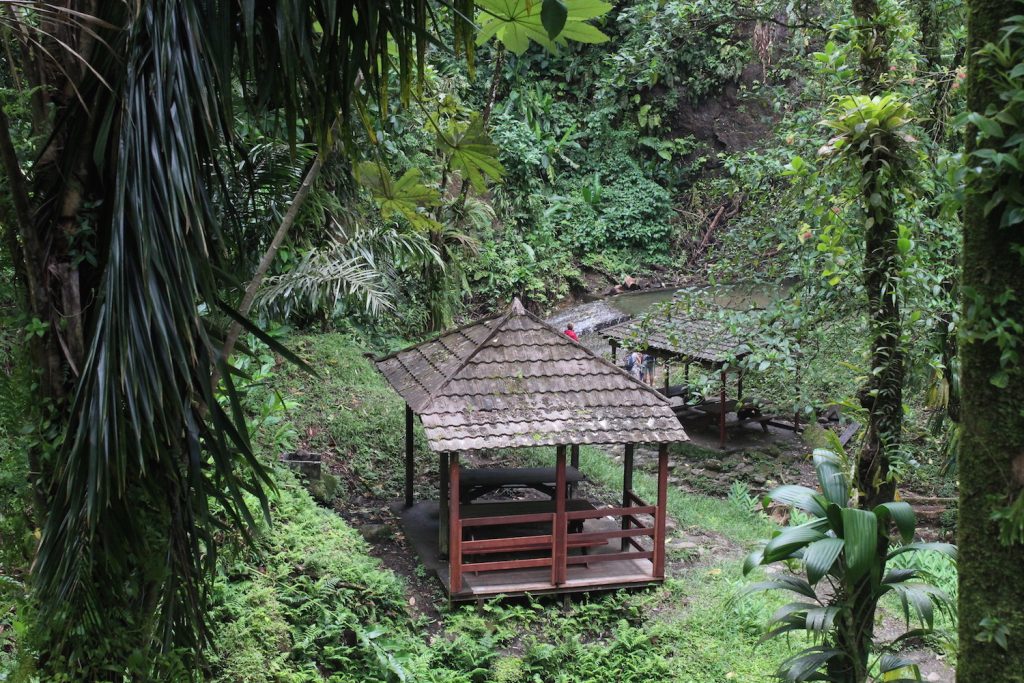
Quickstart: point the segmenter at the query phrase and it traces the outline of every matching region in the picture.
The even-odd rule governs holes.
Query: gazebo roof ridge
[[[377,367],[415,413],[420,415],[432,450],[457,450],[579,443],[677,442],[688,438],[671,411],[671,401],[620,368],[526,310],[521,301],[515,298],[507,310],[374,361]]]

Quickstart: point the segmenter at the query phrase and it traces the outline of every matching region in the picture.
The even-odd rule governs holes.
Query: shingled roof
[[[378,369],[415,412],[420,415],[430,448],[437,452],[500,448],[597,443],[605,444],[681,442],[688,439],[665,397],[526,311],[517,298],[507,312],[481,320],[374,361]]]
[[[652,315],[641,319],[620,324],[602,331],[602,336],[629,346],[636,344],[647,349],[686,357],[699,362],[718,365],[749,354],[751,349],[742,340],[729,331],[728,327],[719,321],[686,317],[677,317],[670,315]]]

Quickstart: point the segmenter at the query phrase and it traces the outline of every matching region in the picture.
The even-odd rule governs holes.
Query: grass
[[[768,534],[770,523],[725,500],[670,490],[669,512],[683,530],[715,533],[739,548],[708,559],[698,567],[684,570],[661,587],[645,591],[598,594],[577,601],[565,612],[552,600],[486,603],[482,608],[464,607],[450,611],[442,604],[438,636],[413,644],[407,634],[415,629],[414,618],[388,615],[381,638],[397,647],[390,655],[402,661],[414,680],[454,682],[606,681],[610,675],[623,682],[672,681],[699,683],[724,680],[765,681],[790,650],[786,643],[758,644],[764,622],[779,603],[773,595],[738,596],[746,582],[738,572],[743,547]],[[287,400],[297,403],[286,416],[303,446],[344,460],[341,464],[366,482],[364,493],[387,499],[401,495],[404,406],[350,339],[336,333],[296,338],[290,342],[321,375],[317,379],[287,366],[279,367],[271,385]],[[598,448],[581,448],[581,465],[591,482],[614,492],[621,486],[621,465]],[[419,496],[432,496],[435,464],[417,425],[417,459]],[[272,615],[280,606],[273,603],[274,592],[262,580],[244,597]],[[655,499],[655,478],[637,468],[633,487],[646,499]],[[348,549],[344,561],[354,562],[367,550],[359,538]],[[537,449],[519,454],[540,461],[553,458],[553,453]],[[363,572],[393,575],[385,569],[361,565]],[[240,663],[258,660],[251,653],[234,657]],[[296,626],[289,625],[290,638],[297,639]],[[324,653],[314,650],[308,656],[318,660]],[[344,522],[334,516],[331,528]],[[385,604],[397,605],[392,594]],[[291,625],[285,608],[283,622]],[[300,532],[281,530],[285,536]]]

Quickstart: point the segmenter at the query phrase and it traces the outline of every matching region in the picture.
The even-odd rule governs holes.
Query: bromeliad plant
[[[807,578],[781,574],[748,587],[747,591],[782,590],[794,593],[801,598],[780,608],[773,617],[765,638],[804,630],[815,643],[782,663],[776,675],[786,681],[826,680],[835,683],[865,683],[874,670],[880,681],[920,681],[918,667],[891,652],[906,638],[925,635],[933,630],[935,609],[952,611],[953,606],[947,594],[921,580],[919,569],[885,569],[888,561],[906,552],[936,551],[955,559],[955,546],[942,543],[913,543],[916,515],[906,502],[886,502],[866,511],[849,505],[851,489],[842,458],[828,450],[815,450],[814,461],[821,492],[797,485],[782,486],[767,494],[764,501],[788,505],[812,517],[809,522],[782,529],[747,557],[743,567],[745,575],[759,565],[800,563]],[[899,598],[909,630],[891,642],[877,647],[873,641],[877,603],[890,592]],[[912,616],[920,622],[920,628],[910,629]],[[872,661],[872,650],[879,655]]]

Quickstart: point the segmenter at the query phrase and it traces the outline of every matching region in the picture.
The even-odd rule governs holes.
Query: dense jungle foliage
[[[0,0],[0,228],[0,394],[0,680],[431,681],[764,681],[1024,680],[1024,493],[1021,324],[1024,19],[1018,2],[920,0],[778,1],[687,0],[458,0],[454,3],[303,0],[144,3]],[[702,472],[671,490],[668,511],[678,532],[666,585],[646,592],[586,597],[565,610],[544,599],[451,608],[399,538],[366,536],[366,515],[400,496],[402,404],[362,355],[390,351],[519,300],[538,315],[637,285],[681,290],[655,312],[714,318],[747,341],[748,404],[807,423],[834,407],[864,427],[848,445],[812,426],[793,457],[818,475],[809,488],[790,487],[776,450],[744,453],[727,487],[706,473],[730,469],[715,452],[688,445],[672,457]],[[331,473],[313,487],[277,462],[282,451],[329,452]],[[582,461],[597,495],[615,490],[619,468],[607,451],[585,447]],[[907,494],[946,505],[922,545]],[[761,295],[757,307],[722,305],[710,292],[735,285]],[[694,388],[715,392],[716,374],[693,370]],[[417,431],[420,470],[437,467]],[[507,457],[525,466],[544,457],[526,450]],[[652,492],[654,476],[641,471],[637,490]],[[772,589],[797,593],[789,604]]]

